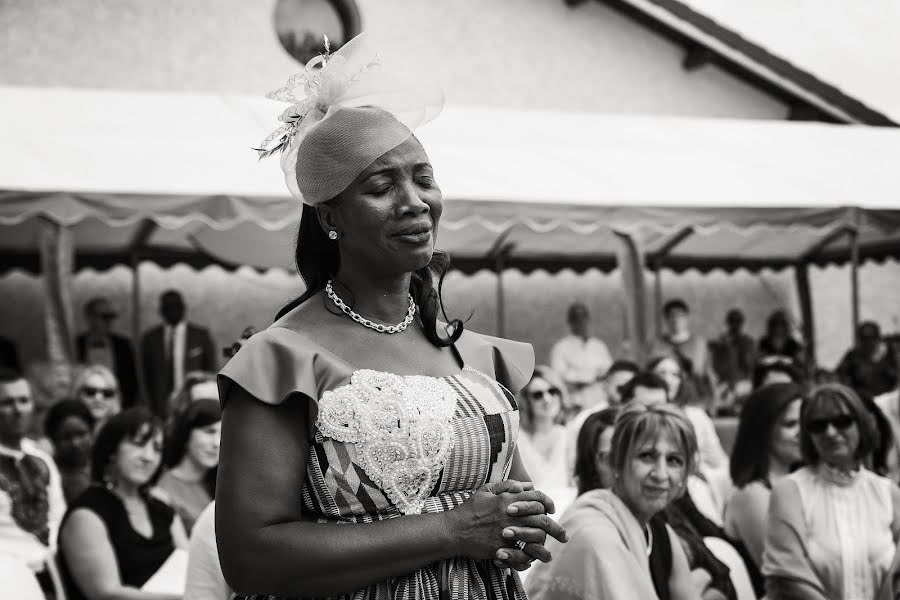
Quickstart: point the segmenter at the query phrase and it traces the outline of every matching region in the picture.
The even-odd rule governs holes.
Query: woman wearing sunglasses
[[[840,384],[825,384],[814,389],[802,406],[800,416],[800,446],[806,466],[789,475],[773,487],[770,504],[763,567],[769,599],[875,599],[890,597],[890,572],[900,534],[900,489],[888,480],[873,473],[864,466],[877,441],[878,433],[874,419],[853,390]]]
[[[119,383],[115,375],[108,367],[98,364],[86,366],[74,380],[72,388],[72,396],[86,404],[95,421],[95,434],[109,418],[121,412],[122,406]]]
[[[560,491],[569,488],[572,482],[566,459],[566,429],[562,423],[562,413],[566,400],[566,389],[563,380],[552,368],[538,364],[530,381],[519,396],[520,428],[518,447],[522,460],[537,489]]]

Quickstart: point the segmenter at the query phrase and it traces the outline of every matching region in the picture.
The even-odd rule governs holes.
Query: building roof
[[[683,64],[688,69],[707,63],[712,63],[782,99],[791,107],[790,118],[897,127],[900,122],[900,89],[896,89],[896,76],[900,53],[886,51],[900,23],[900,8],[874,12],[867,6],[868,16],[863,15],[862,7],[851,11],[856,17],[845,23],[847,5],[828,1],[812,5],[804,0],[786,0],[774,8],[768,3],[741,3],[725,0],[599,0],[685,46],[687,55]],[[858,44],[872,33],[875,40],[865,44],[883,48],[883,52],[871,51],[885,65],[881,72],[871,64],[861,64],[854,48],[840,48],[850,40]],[[811,21],[822,25],[819,31],[798,27],[800,23]],[[877,25],[879,15],[894,24],[893,28]],[[862,79],[857,75],[867,69],[874,74]],[[818,49],[824,46],[830,50],[821,54]]]

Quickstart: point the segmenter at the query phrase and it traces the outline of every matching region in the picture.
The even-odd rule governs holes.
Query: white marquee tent
[[[804,293],[806,264],[900,256],[900,129],[810,123],[565,114],[449,106],[441,117],[417,132],[433,162],[446,202],[437,245],[449,251],[457,267],[469,271],[481,268],[624,268],[625,288],[636,306],[631,325],[635,336],[644,337],[648,311],[643,302],[643,268],[796,268],[806,326],[811,326],[808,284]],[[0,87],[0,271],[16,268],[41,271],[40,233],[54,227],[71,243],[75,267],[135,264],[137,260],[290,268],[299,207],[286,193],[276,158],[258,162],[252,149],[275,125],[283,105],[264,99],[218,95]]]

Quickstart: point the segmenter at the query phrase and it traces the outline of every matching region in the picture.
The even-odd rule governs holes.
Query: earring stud
[[[333,240],[337,240],[338,236],[338,233],[334,230],[328,231],[328,235],[329,239]]]

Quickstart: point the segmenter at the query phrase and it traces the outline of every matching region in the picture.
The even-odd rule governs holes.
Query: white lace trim
[[[368,476],[404,514],[419,514],[454,445],[451,423],[456,410],[457,395],[444,379],[424,376],[403,376],[370,370],[359,370],[352,375],[350,383],[325,393],[319,401],[316,425],[322,435],[340,442],[356,444],[359,463]]]

